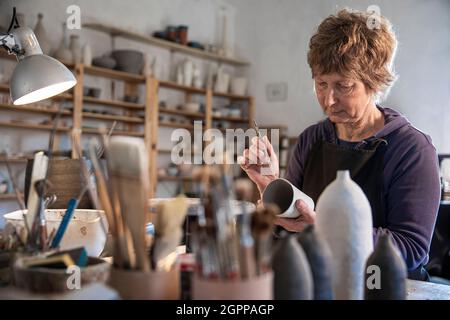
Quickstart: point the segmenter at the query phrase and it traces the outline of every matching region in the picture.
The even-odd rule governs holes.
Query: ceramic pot
[[[72,53],[73,58],[73,62],[77,64],[82,62],[82,49],[79,40],[79,36],[77,35],[72,34],[70,37],[70,41],[69,48]]]
[[[51,42],[47,34],[47,32],[43,24],[43,14],[39,12],[38,16],[38,20],[34,29],[34,32],[41,48],[44,54],[49,55],[51,51]]]
[[[116,59],[116,63],[115,69],[118,70],[131,73],[140,74],[143,66],[144,60],[143,53],[135,50],[114,50],[111,54],[112,58]]]
[[[317,217],[316,224],[317,231],[326,241],[332,252],[333,290],[336,299],[354,300],[363,298],[365,263],[373,250],[372,217],[370,204],[361,188],[350,178],[350,172],[346,171],[337,171],[337,178],[325,188],[318,200],[316,208]]]
[[[99,57],[97,57],[92,60],[92,64],[95,66],[101,67],[103,68],[114,69],[114,68],[116,65],[116,61],[112,58],[106,55],[106,54]]]
[[[272,267],[274,274],[274,298],[278,300],[309,300],[313,299],[313,282],[311,270],[306,256],[302,248],[294,235],[287,235],[279,240],[273,256]]]
[[[299,234],[298,239],[307,257],[311,269],[314,285],[314,300],[333,300],[332,275],[332,259],[330,250],[324,239],[319,235],[317,233],[313,225],[309,225],[304,231]]]
[[[54,54],[55,58],[61,61],[68,63],[73,63],[73,56],[67,45],[67,39],[66,32],[67,28],[66,27],[66,23],[63,23],[63,34],[60,45]]]
[[[366,264],[365,299],[368,300],[406,300],[406,289],[407,267],[399,251],[394,245],[389,234],[384,233],[379,236],[374,252],[373,252],[368,259]]]

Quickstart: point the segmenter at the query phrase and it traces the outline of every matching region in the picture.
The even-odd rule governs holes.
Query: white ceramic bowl
[[[63,237],[60,244],[60,249],[63,250],[82,246],[86,249],[88,256],[94,257],[98,257],[104,249],[106,243],[108,226],[104,212],[100,210],[94,210],[76,209],[72,219],[69,224]],[[54,228],[57,230],[64,215],[66,209],[47,209],[45,213],[47,221],[47,231],[49,235]],[[23,221],[22,211],[18,210],[4,215],[5,221],[22,227],[24,226]]]

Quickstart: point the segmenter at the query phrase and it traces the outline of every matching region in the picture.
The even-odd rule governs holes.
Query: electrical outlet
[[[283,82],[279,82],[281,83],[271,83],[266,85],[266,97],[269,102],[276,102],[285,101],[287,97],[287,83]]]

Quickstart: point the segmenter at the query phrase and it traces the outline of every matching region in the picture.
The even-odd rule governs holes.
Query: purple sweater
[[[385,126],[374,136],[365,140],[384,137],[388,142],[384,157],[383,172],[383,192],[385,205],[386,225],[373,227],[374,242],[376,243],[379,234],[384,230],[391,234],[392,238],[404,257],[409,272],[427,263],[429,249],[440,201],[440,185],[437,154],[430,137],[412,126],[410,122],[401,114],[391,109],[379,107],[385,118]],[[309,152],[316,141],[322,139],[332,143],[338,143],[333,123],[327,119],[309,127],[299,136],[289,163],[286,178],[300,189],[303,183],[304,169]],[[368,143],[363,140],[354,147],[363,149]],[[372,212],[374,216],[382,213]]]

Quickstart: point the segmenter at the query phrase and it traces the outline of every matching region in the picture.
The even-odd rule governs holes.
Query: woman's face
[[[358,80],[350,79],[336,73],[319,75],[314,77],[316,96],[324,112],[333,123],[354,123],[359,121],[363,116],[368,107],[371,105],[373,96],[366,88],[363,82]]]

